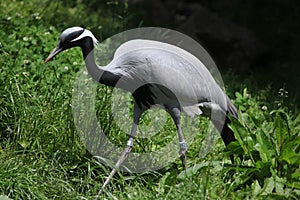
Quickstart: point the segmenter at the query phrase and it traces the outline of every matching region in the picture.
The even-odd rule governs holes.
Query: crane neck
[[[94,44],[92,38],[88,37],[84,39],[80,47],[81,47],[85,64],[87,68],[88,72],[95,81],[98,82],[102,83],[102,84],[114,87],[120,78],[119,76],[111,72],[103,67],[99,66],[95,63],[94,52]]]

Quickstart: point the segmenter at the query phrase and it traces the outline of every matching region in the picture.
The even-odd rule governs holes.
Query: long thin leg
[[[175,107],[175,108],[168,109],[168,111],[170,114],[176,126],[177,130],[178,136],[180,147],[179,153],[182,163],[183,168],[186,169],[186,158],[187,146],[185,140],[184,140],[181,128],[180,121],[180,109]]]
[[[117,170],[124,161],[131,150],[133,145],[134,137],[136,133],[137,127],[141,116],[143,112],[143,110],[136,105],[138,104],[135,104],[134,107],[134,123],[133,121],[131,132],[125,148],[121,154],[121,155],[115,166],[110,173],[110,175],[109,175],[99,191],[95,199],[98,199],[102,192],[110,181],[116,172]]]

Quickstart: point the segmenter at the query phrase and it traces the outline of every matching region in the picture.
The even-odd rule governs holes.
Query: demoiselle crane
[[[230,122],[228,115],[230,114],[237,119],[237,111],[235,107],[214,79],[211,74],[203,64],[194,56],[185,50],[174,45],[156,41],[139,39],[131,40],[119,46],[115,53],[112,61],[106,66],[101,67],[95,63],[94,54],[94,50],[97,40],[90,31],[80,27],[73,27],[67,29],[60,35],[58,44],[51,54],[47,58],[45,62],[49,61],[58,54],[63,51],[75,47],[80,47],[82,51],[86,66],[89,73],[95,81],[108,86],[121,88],[130,92],[134,99],[134,117],[130,135],[125,148],[110,175],[106,180],[98,194],[103,190],[131,150],[139,121],[142,113],[154,105],[158,105],[169,113],[176,125],[180,147],[179,152],[184,169],[186,166],[186,156],[187,146],[182,133],[180,122],[181,111],[192,116],[201,114],[210,118],[212,122],[220,134],[226,146],[235,139],[233,131],[227,126]],[[231,160],[233,163],[233,158],[231,155]]]

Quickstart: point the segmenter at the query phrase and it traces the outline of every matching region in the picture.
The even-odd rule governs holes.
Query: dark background
[[[299,56],[300,48],[299,44],[300,6],[300,2],[291,0],[253,0],[249,1],[239,0],[190,0],[186,1],[160,0],[154,0],[150,1],[130,1],[130,9],[137,14],[133,20],[135,24],[139,23],[143,26],[157,26],[173,28],[187,34],[201,43],[210,53],[212,57],[216,60],[218,67],[222,70],[231,70],[242,76],[253,76],[254,82],[262,87],[269,85],[275,90],[279,88],[283,88],[287,90],[291,99],[297,101],[300,95],[298,87],[300,84]]]

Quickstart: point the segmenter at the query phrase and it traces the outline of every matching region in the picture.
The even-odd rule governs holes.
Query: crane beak
[[[64,50],[62,49],[64,48],[58,47],[57,46],[45,60],[45,64],[46,63],[49,61],[59,53]]]

